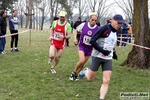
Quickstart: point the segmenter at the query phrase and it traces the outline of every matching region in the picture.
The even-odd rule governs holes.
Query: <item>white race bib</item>
[[[85,35],[83,39],[83,43],[87,45],[92,45],[89,43],[91,39],[91,37]]]
[[[54,39],[57,40],[64,40],[61,38],[58,37],[63,36],[62,33],[56,32],[54,34]]]

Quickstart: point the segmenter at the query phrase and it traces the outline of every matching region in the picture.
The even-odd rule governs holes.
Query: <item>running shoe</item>
[[[51,68],[50,70],[52,74],[55,74],[56,72],[54,68]]]
[[[48,60],[48,64],[51,64],[52,63],[52,59],[49,58]]]
[[[85,71],[89,69],[87,67],[85,68],[81,71],[80,70],[79,77],[81,80],[85,75]]]
[[[78,81],[79,79],[77,74],[75,73],[77,72],[72,72],[69,78],[71,81]]]
[[[7,54],[3,51],[1,52],[0,53],[1,54]]]
[[[13,50],[16,52],[20,52],[21,51],[17,48]]]

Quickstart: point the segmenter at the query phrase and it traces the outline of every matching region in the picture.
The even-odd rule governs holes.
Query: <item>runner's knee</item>
[[[95,78],[93,76],[89,76],[88,75],[87,80],[91,81]]]
[[[94,72],[89,69],[90,70],[87,70],[86,74],[85,72],[87,79],[87,80],[91,81],[95,78],[96,72]]]
[[[60,57],[58,57],[54,58],[58,61],[59,61]]]
[[[86,63],[85,62],[85,60],[80,60],[79,62],[82,64]]]
[[[103,80],[103,84],[109,84],[110,80],[110,78],[108,78],[104,77]]]
[[[53,59],[54,57],[54,55],[50,54],[49,53],[49,58]]]

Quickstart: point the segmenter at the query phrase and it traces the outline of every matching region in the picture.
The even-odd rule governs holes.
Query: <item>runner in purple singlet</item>
[[[98,29],[98,26],[96,24],[97,20],[97,16],[96,13],[92,13],[89,18],[89,22],[87,22],[80,24],[74,32],[75,36],[74,37],[74,43],[79,45],[78,46],[78,48],[79,60],[76,65],[74,71],[72,72],[70,77],[69,78],[70,80],[74,80],[77,81],[78,79],[78,73],[82,70],[84,65],[88,60],[91,55],[92,50],[93,48],[89,42],[91,38]],[[76,37],[78,32],[81,32],[80,40],[78,44],[77,41],[78,42]]]

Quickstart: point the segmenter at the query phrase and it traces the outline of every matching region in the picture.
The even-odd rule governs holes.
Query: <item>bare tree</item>
[[[100,2],[96,0],[87,0],[89,7],[90,10],[94,12],[96,12],[96,6],[97,2]],[[101,2],[102,0],[99,1]]]
[[[85,15],[88,15],[89,13],[89,9],[88,5],[87,0],[79,0],[78,5],[78,7],[77,7],[79,11],[79,16],[83,17],[81,16]]]
[[[41,4],[40,4],[39,8],[41,12],[41,17],[40,15],[41,19],[40,21],[39,19],[40,23],[40,30],[44,30],[43,29],[44,22],[45,23],[49,21],[49,19],[46,19],[49,13],[49,9],[48,11],[49,7],[47,4],[48,4],[48,0],[42,0]]]
[[[89,6],[88,5],[87,0],[76,0],[78,1],[74,1],[73,6],[72,10],[73,8],[74,10],[74,8],[78,10],[77,12],[79,12],[78,15],[79,16],[81,17],[86,16],[89,14]],[[74,20],[74,19],[73,18],[73,20]],[[76,20],[76,19],[75,18],[75,20]]]
[[[25,16],[24,15],[25,11],[25,7],[21,5],[25,5],[25,1],[19,0],[17,0],[19,1],[14,4],[14,9],[18,11],[18,16],[19,14],[18,18],[19,16],[20,24],[21,28],[23,28],[23,24]]]
[[[121,8],[124,13],[125,16],[128,21],[132,22],[133,16],[133,11],[134,13],[133,8],[133,0],[122,0],[120,1],[114,0],[117,5]]]
[[[134,18],[135,35],[135,39],[134,43],[142,46],[150,47],[150,34],[149,27],[148,10],[148,0],[133,0],[134,6],[134,15],[133,20]],[[137,47],[134,46],[131,51],[128,55],[127,59],[120,65],[127,65],[128,67],[135,68],[149,68],[150,66],[150,52],[149,50]]]
[[[55,5],[57,2],[54,0],[49,0],[49,4],[50,8],[49,6],[50,16],[50,23],[52,23],[54,15],[55,10],[54,12],[56,6]],[[55,16],[56,16],[56,15],[55,14]]]
[[[77,6],[77,1],[79,0],[68,0],[68,6],[69,4],[71,8],[70,9],[72,12],[74,8],[75,9]],[[71,15],[69,15],[69,16],[71,20],[75,20],[72,18],[73,11]]]
[[[150,15],[150,0],[148,0],[148,12]],[[150,24],[150,23],[149,22],[149,24]]]
[[[32,17],[35,13],[33,12],[35,11],[34,6],[35,8],[34,4],[35,2],[39,2],[41,0],[18,0],[17,4],[16,2],[15,5],[15,9],[18,10],[18,13],[20,21],[21,29],[23,27],[24,19],[26,19],[25,27],[26,29],[28,26],[29,25],[29,28],[32,28],[32,24],[33,20]],[[25,17],[26,15],[26,18]]]
[[[39,19],[38,21],[39,15],[39,10],[38,6],[41,2],[41,0],[34,0],[33,3],[33,14],[34,12],[32,23],[33,21],[33,29],[38,29],[39,27],[38,28],[39,24]]]
[[[109,15],[108,10],[112,5],[113,4],[105,5],[107,4],[106,0],[87,0],[88,2],[88,6],[89,4],[90,11],[97,12],[98,18],[98,22],[99,20],[101,24],[105,24],[106,23],[106,19],[110,14]]]
[[[32,13],[33,12],[33,1],[32,0],[26,0],[26,12],[25,12],[25,15],[26,15],[26,25],[25,26],[26,29],[28,27],[28,24],[29,24],[29,27],[30,29],[32,28],[32,16],[34,15],[34,13]],[[29,22],[29,23],[28,23]]]
[[[57,4],[58,2],[60,6],[60,10],[65,10],[67,13],[69,19],[69,15],[70,16],[73,14],[71,10],[71,6],[69,4],[68,0],[56,0],[57,2]]]
[[[40,20],[39,22],[40,18],[40,13],[39,6],[42,1],[43,0],[34,0],[33,3],[34,7],[33,5],[33,14],[34,12],[32,23],[33,21],[33,29],[39,29],[40,27]]]

